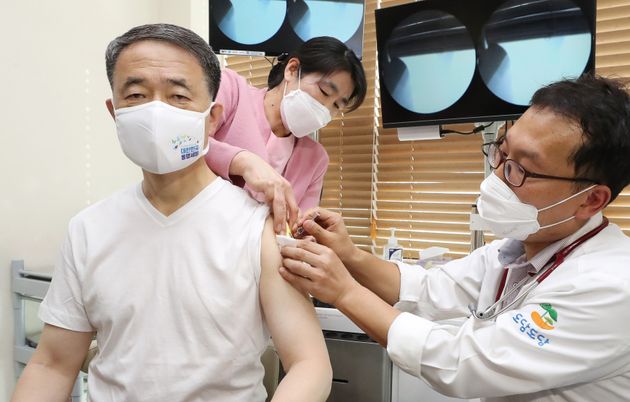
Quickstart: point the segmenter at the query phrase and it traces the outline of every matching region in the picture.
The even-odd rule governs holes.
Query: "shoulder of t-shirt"
[[[240,187],[233,184],[226,180],[222,178],[218,177],[221,181],[221,185],[219,189],[219,193],[224,197],[226,197],[230,200],[232,205],[236,206],[237,205],[241,208],[249,208],[253,209],[265,205],[257,201],[248,194],[247,191]]]
[[[226,181],[221,179],[223,181],[215,196],[208,200],[206,207],[210,210],[215,210],[219,208],[221,212],[219,220],[228,225],[239,225],[245,227],[258,222],[259,218],[266,217],[269,213],[269,208],[266,204],[259,202],[250,196],[245,190]]]
[[[129,203],[135,199],[137,189],[140,184],[136,183],[125,188],[119,190],[107,197],[92,204],[78,212],[71,220],[71,224],[75,224],[87,221],[99,217],[109,217],[124,205],[129,205]]]

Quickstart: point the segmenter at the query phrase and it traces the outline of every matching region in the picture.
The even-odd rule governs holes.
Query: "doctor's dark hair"
[[[345,71],[350,74],[354,89],[348,100],[348,111],[353,111],[361,105],[365,98],[367,90],[367,83],[364,70],[361,62],[352,50],[347,47],[344,43],[333,37],[322,36],[311,39],[305,42],[296,50],[286,56],[278,58],[278,62],[271,70],[268,77],[268,88],[271,89],[281,84],[284,78],[284,71],[288,62],[292,58],[297,58],[300,62],[301,74],[318,73],[326,76],[339,71]]]
[[[145,40],[155,40],[168,42],[181,48],[187,51],[197,59],[204,72],[207,85],[210,96],[214,100],[219,87],[221,74],[219,61],[209,45],[199,35],[188,29],[178,26],[170,24],[149,24],[135,27],[110,42],[106,50],[105,56],[107,76],[111,87],[113,87],[113,78],[115,66],[120,53],[128,46],[134,43]]]
[[[565,80],[554,83],[540,89],[533,95],[531,103],[533,107],[551,111],[578,124],[582,132],[582,142],[570,156],[568,162],[573,164],[576,176],[587,177],[611,188],[611,202],[630,182],[630,97],[621,81],[586,74],[574,80]]]

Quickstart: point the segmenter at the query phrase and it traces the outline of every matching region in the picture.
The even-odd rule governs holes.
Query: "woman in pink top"
[[[249,85],[243,77],[228,69],[222,71],[221,82],[216,101],[224,106],[223,117],[205,158],[210,168],[219,175],[249,190],[258,200],[270,203],[274,213],[274,225],[277,233],[284,231],[286,221],[293,225],[297,219],[299,209],[304,210],[318,206],[324,177],[328,163],[328,156],[322,145],[308,137],[310,133],[325,126],[338,112],[349,112],[358,108],[365,98],[367,86],[363,67],[353,51],[340,41],[331,37],[318,37],[305,42],[300,48],[274,66],[268,76],[268,89],[259,89]]]

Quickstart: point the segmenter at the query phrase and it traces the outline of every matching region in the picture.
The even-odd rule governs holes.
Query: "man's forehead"
[[[532,159],[545,159],[558,157],[565,161],[582,140],[581,128],[572,120],[547,109],[529,108],[517,121],[513,127],[509,129],[506,135],[506,142],[517,145],[521,153]]]
[[[581,136],[581,128],[577,122],[563,115],[546,108],[540,108],[532,106],[517,120],[511,131],[520,131],[521,127],[536,133],[536,137],[546,140],[552,140],[557,139],[562,141]]]
[[[118,78],[125,82],[130,77],[141,77],[153,74],[159,74],[168,75],[170,79],[179,80],[193,80],[197,78],[203,78],[203,70],[198,60],[186,50],[178,46],[165,41],[149,40],[142,40],[129,45],[121,51],[114,67],[114,81]]]

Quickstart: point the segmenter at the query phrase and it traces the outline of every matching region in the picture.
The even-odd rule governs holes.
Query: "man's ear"
[[[611,198],[611,191],[609,187],[605,185],[596,185],[591,191],[586,199],[580,206],[576,214],[576,219],[587,219],[599,212],[607,206]]]
[[[294,57],[290,59],[285,67],[284,74],[284,79],[287,81],[291,81],[297,78],[298,76],[298,72],[300,65],[300,60]]]
[[[206,119],[206,133],[208,137],[214,137],[220,123],[223,119],[223,106],[221,103],[215,102],[211,110]]]
[[[107,98],[105,102],[107,108],[110,114],[115,121],[115,109],[111,98]]]

